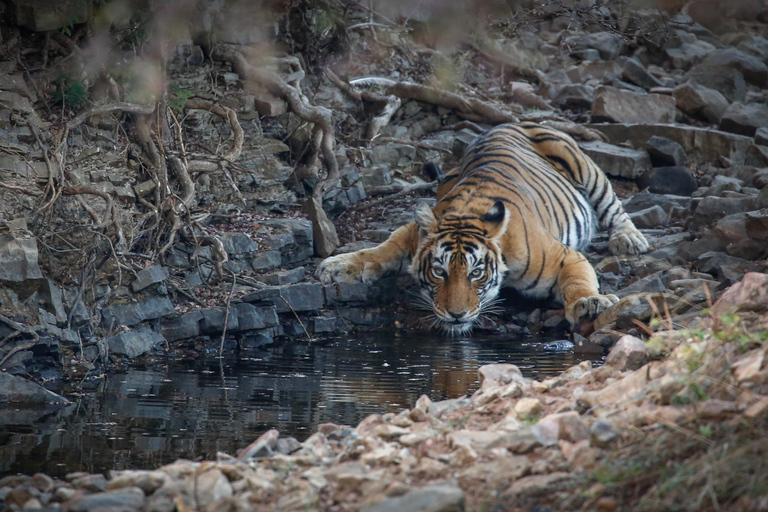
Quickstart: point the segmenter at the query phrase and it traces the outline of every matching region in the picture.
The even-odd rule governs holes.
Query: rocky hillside
[[[669,509],[768,508],[763,466],[766,402],[764,274],[768,247],[768,13],[759,0],[669,2],[658,7],[555,6],[504,12],[480,3],[470,15],[445,6],[421,9],[396,3],[371,8],[355,3],[298,2],[289,6],[204,2],[184,11],[162,1],[126,12],[120,2],[68,2],[70,11],[41,0],[8,3],[0,31],[0,353],[1,400],[66,403],[34,383],[53,378],[97,379],[116,360],[191,348],[213,351],[248,350],[283,336],[319,337],[354,329],[421,329],[424,323],[407,305],[408,277],[373,284],[323,286],[312,277],[317,258],[379,242],[411,218],[415,200],[430,201],[435,186],[421,170],[426,161],[452,166],[478,132],[497,123],[533,120],[564,130],[610,175],[632,218],[653,245],[650,253],[639,257],[608,257],[606,237],[597,237],[587,255],[598,270],[602,289],[623,299],[572,340],[580,350],[612,350],[605,368],[576,367],[557,379],[538,383],[520,378],[512,367],[483,369],[483,389],[470,399],[434,404],[425,399],[401,415],[369,418],[355,429],[328,425],[301,446],[258,463],[253,449],[236,462],[181,463],[153,472],[116,474],[109,480],[74,474],[67,484],[42,476],[0,480],[0,499],[15,509],[49,507],[89,511],[118,504],[131,510],[240,508],[386,510],[421,501],[447,504],[441,510],[548,507],[562,510]],[[522,336],[542,332],[564,333],[563,311],[546,304],[529,307],[510,297],[504,314],[487,320],[480,329]],[[464,32],[444,22],[457,18],[474,20]]]

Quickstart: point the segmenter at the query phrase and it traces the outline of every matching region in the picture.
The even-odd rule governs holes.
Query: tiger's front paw
[[[382,272],[379,264],[371,262],[366,262],[358,253],[351,253],[330,257],[321,262],[315,274],[315,275],[323,284],[340,283],[355,283],[359,282],[370,283],[375,281],[381,277]]]
[[[608,295],[597,295],[579,298],[566,310],[566,317],[572,327],[577,325],[584,321],[593,319],[620,300],[616,295],[610,294]]]
[[[641,232],[632,226],[630,229],[623,229],[612,234],[609,241],[609,249],[612,254],[617,255],[632,255],[646,253],[649,249],[649,243]]]

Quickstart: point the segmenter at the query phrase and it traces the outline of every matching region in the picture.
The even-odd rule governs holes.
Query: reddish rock
[[[751,311],[760,312],[768,310],[768,274],[764,274],[755,272],[748,272],[740,282],[735,284],[725,291],[712,308],[711,312],[716,317],[720,317],[727,313],[736,313],[740,311]]]

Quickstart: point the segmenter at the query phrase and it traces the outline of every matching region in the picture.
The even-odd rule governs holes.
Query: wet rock
[[[361,508],[362,512],[464,512],[465,497],[463,492],[454,480],[440,481],[408,492],[402,496],[389,498],[375,505]]]
[[[38,253],[36,240],[32,238],[18,238],[10,233],[0,233],[0,286],[11,288],[23,300],[35,292],[43,283],[44,278],[38,264]]]
[[[165,339],[170,342],[197,337],[201,334],[200,323],[203,317],[201,311],[194,311],[173,319],[164,319],[161,323],[160,332]]]
[[[686,163],[685,151],[681,145],[669,139],[657,136],[653,136],[647,141],[646,148],[651,159],[652,164],[656,167],[679,166],[684,166]]]
[[[664,84],[657,78],[646,70],[646,68],[636,60],[631,58],[629,58],[624,61],[621,74],[622,78],[634,84],[647,90],[656,87],[662,87]]]
[[[675,110],[676,100],[670,96],[666,96],[654,94],[640,94],[607,86],[596,89],[592,107],[591,116],[592,122],[647,123],[667,123],[674,122],[676,109]]]
[[[698,185],[696,179],[692,171],[686,167],[675,166],[673,167],[656,167],[645,172],[637,179],[638,186],[641,190],[646,189],[650,192],[656,194],[666,194],[678,196],[689,196],[698,189]],[[668,215],[672,210],[664,210]]]
[[[636,370],[646,363],[647,355],[646,344],[639,338],[629,335],[621,337],[606,358],[605,364],[613,367],[621,371],[632,370]]]
[[[685,74],[683,78],[685,82],[694,83],[719,92],[730,102],[739,101],[744,101],[746,94],[746,85],[742,73],[738,70],[726,68],[715,69],[711,68],[697,67]]]
[[[592,141],[579,143],[579,147],[608,175],[632,179],[636,179],[645,171],[653,167],[647,152],[622,147],[598,141]]]
[[[144,325],[137,328],[122,332],[114,336],[108,337],[106,340],[110,353],[134,358],[151,351],[158,345],[167,342],[162,334],[154,331],[148,325]]]
[[[724,48],[711,53],[705,60],[704,65],[708,67],[719,68],[732,68],[741,72],[745,80],[750,83],[759,86],[765,86],[768,82],[768,67],[759,59],[746,53],[734,48]]]
[[[140,510],[144,507],[145,501],[145,496],[143,491],[136,487],[130,487],[119,490],[106,492],[101,492],[80,497],[73,500],[68,503],[68,511],[73,512],[92,512],[100,510],[114,510],[127,511]]]
[[[243,296],[241,300],[248,303],[263,302],[273,303],[278,314],[293,311],[298,312],[322,310],[324,303],[324,296],[323,285],[316,283],[302,283],[299,284],[262,290]]]
[[[175,309],[171,301],[166,297],[149,297],[136,302],[116,304],[102,310],[102,326],[108,329],[112,329],[121,326],[132,326],[147,320],[154,320],[174,313]]]
[[[524,378],[521,372],[517,366],[510,364],[490,364],[481,366],[478,370],[478,375],[481,387],[481,391],[497,386],[501,386],[515,382],[523,382]]]
[[[169,277],[169,273],[166,267],[158,265],[154,265],[138,272],[135,279],[131,285],[133,291],[138,292],[154,284],[160,283]]]
[[[723,115],[730,103],[719,91],[694,83],[686,83],[674,88],[673,95],[677,102],[677,107],[685,113],[691,116],[702,118],[712,123],[719,123]]]
[[[758,128],[768,126],[768,105],[760,103],[751,103],[744,105],[737,102],[730,105],[723,115],[720,122],[719,129],[725,131],[747,136],[753,138]]]
[[[4,372],[0,372],[0,403],[47,404],[60,404],[64,405],[70,403],[67,399],[50,391],[35,383],[22,377],[17,376]]]
[[[316,255],[324,258],[329,256],[337,249],[340,244],[336,230],[333,224],[328,218],[324,210],[314,198],[309,198],[302,207],[302,212],[306,214],[312,223],[313,229],[313,238],[314,250]]]

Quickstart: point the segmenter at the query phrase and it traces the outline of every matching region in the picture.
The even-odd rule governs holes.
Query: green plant
[[[177,85],[173,85],[170,92],[167,97],[166,102],[167,106],[175,113],[180,113],[188,100],[195,94],[191,90],[183,88]]]
[[[703,437],[707,438],[711,438],[714,434],[713,428],[712,428],[711,424],[702,424],[704,425],[699,425],[699,432]]]
[[[71,108],[76,110],[85,104],[87,100],[88,92],[85,83],[78,79],[63,75],[58,78],[55,82],[56,86],[56,92],[54,98],[56,102],[61,103],[63,108]]]

